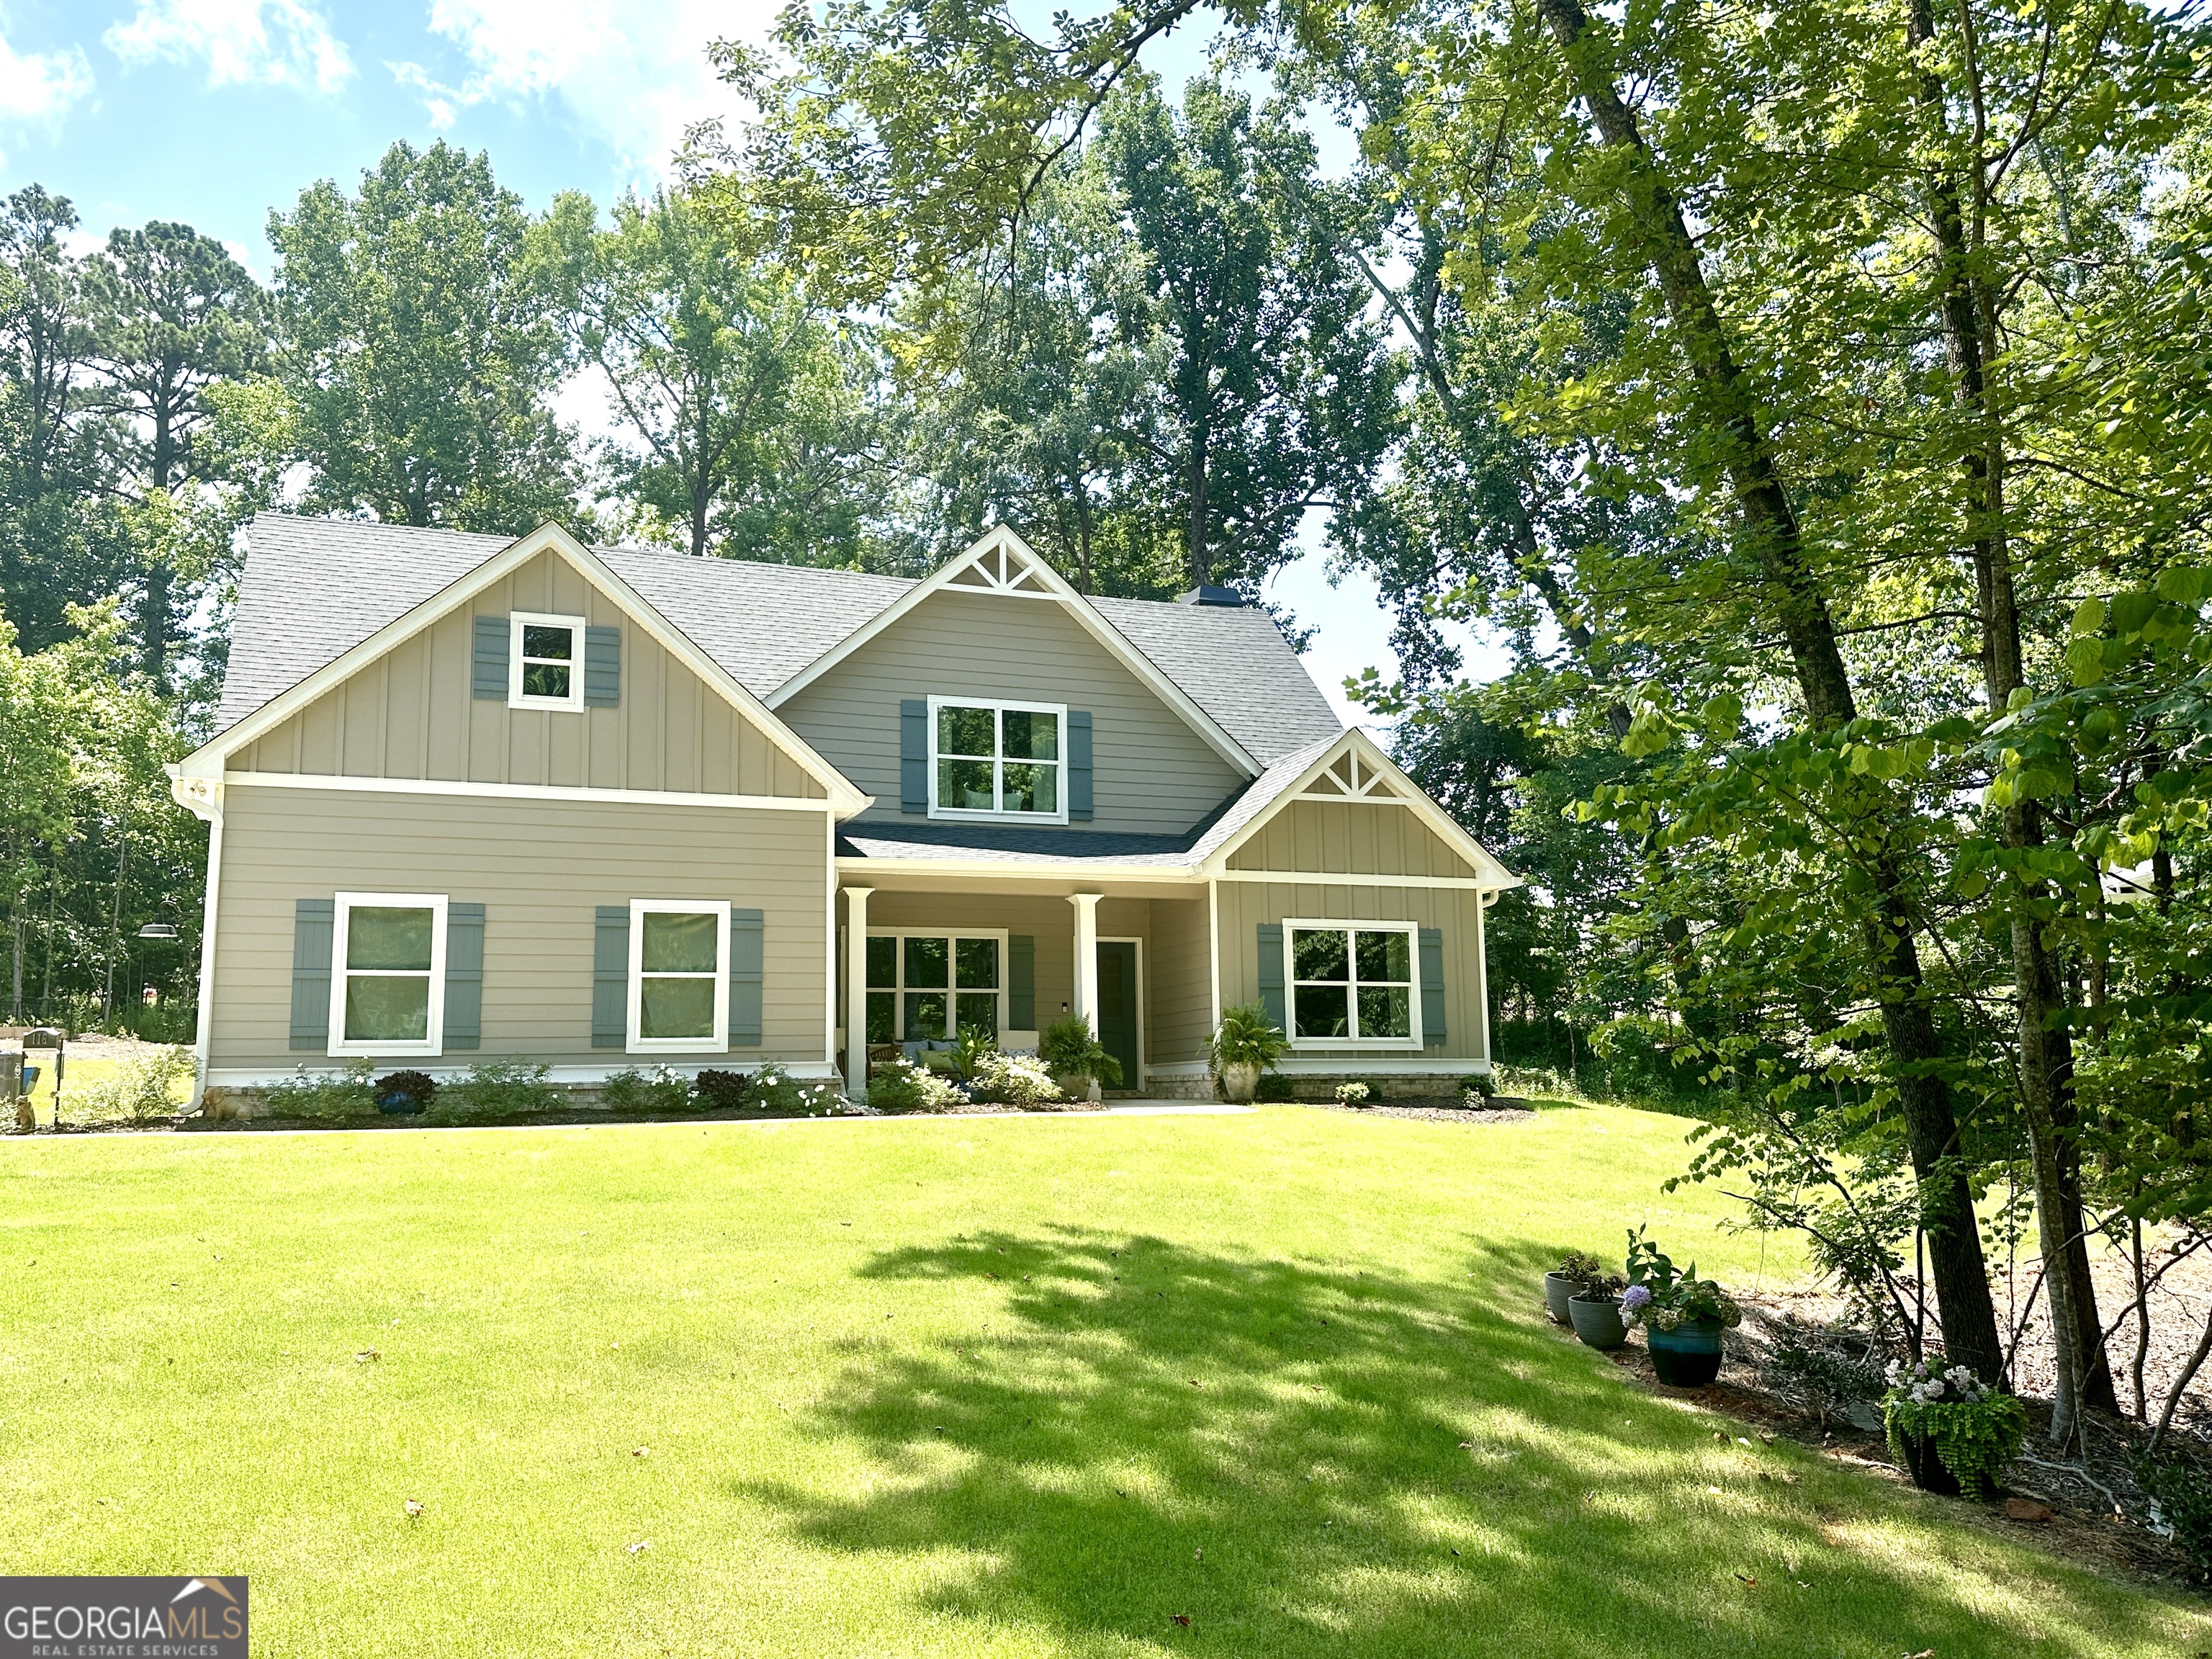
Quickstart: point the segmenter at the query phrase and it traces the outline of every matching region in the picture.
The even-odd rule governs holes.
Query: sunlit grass
[[[1049,1118],[12,1139],[0,1152],[0,1547],[15,1571],[246,1571],[252,1576],[258,1654],[1500,1655],[2169,1655],[2212,1644],[2200,1610],[2104,1583],[1956,1520],[1957,1509],[1761,1443],[1679,1401],[1652,1398],[1542,1322],[1535,1274],[1562,1245],[1615,1253],[1632,1221],[1727,1280],[1785,1279],[1798,1266],[1773,1243],[1720,1231],[1724,1199],[1656,1188],[1683,1160],[1680,1120],[1598,1109],[1474,1129],[1280,1108],[1240,1118]]]

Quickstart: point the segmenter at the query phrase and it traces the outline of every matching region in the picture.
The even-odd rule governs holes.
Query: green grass
[[[1960,1507],[1826,1465],[1796,1447],[1715,1439],[1718,1419],[1643,1392],[1541,1322],[1535,1274],[1560,1245],[1616,1251],[1630,1220],[1734,1283],[1760,1271],[1760,1242],[1718,1231],[1725,1200],[1656,1189],[1684,1158],[1679,1119],[1568,1109],[1480,1130],[1279,1107],[1245,1117],[1006,1119],[18,1139],[0,1144],[0,1554],[13,1572],[243,1571],[252,1574],[257,1655],[795,1655],[1634,1656],[2172,1655],[2212,1646],[2203,1607],[2117,1587],[1960,1519]],[[1769,1281],[1795,1267],[1767,1245]]]

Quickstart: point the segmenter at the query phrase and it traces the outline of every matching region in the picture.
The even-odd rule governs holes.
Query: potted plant
[[[1076,1014],[1053,1023],[1041,1033],[1039,1056],[1066,1095],[1097,1101],[1101,1098],[1101,1085],[1120,1086],[1122,1072],[1118,1060],[1098,1042],[1087,1018]]]
[[[1584,1279],[1568,1299],[1569,1319],[1578,1338],[1586,1345],[1602,1351],[1616,1350],[1626,1343],[1626,1329],[1622,1320],[1620,1294],[1626,1282],[1622,1276],[1601,1271],[1597,1275]]]
[[[1586,1284],[1604,1282],[1607,1275],[1604,1266],[1595,1256],[1583,1252],[1570,1250],[1563,1255],[1559,1267],[1544,1274],[1544,1286],[1547,1308],[1554,1323],[1564,1326],[1571,1324],[1569,1299]]]
[[[1662,1384],[1686,1388],[1704,1386],[1717,1378],[1723,1358],[1723,1332],[1741,1323],[1741,1310],[1715,1281],[1698,1279],[1694,1264],[1679,1272],[1669,1257],[1644,1238],[1641,1226],[1628,1233],[1627,1287],[1622,1297],[1622,1310],[1629,1322],[1643,1324],[1656,1373]]]
[[[1920,1488],[1945,1495],[1994,1493],[2003,1470],[2019,1452],[2029,1423],[2021,1401],[1982,1383],[1969,1367],[1956,1364],[1936,1375],[1923,1359],[1909,1367],[1894,1361],[1885,1374],[1889,1388],[1883,1399],[1883,1421],[1889,1448]]]
[[[1224,1010],[1220,1024],[1209,1043],[1209,1056],[1225,1098],[1234,1103],[1249,1103],[1255,1097],[1261,1073],[1273,1069],[1290,1046],[1286,1036],[1259,1004],[1244,1004]]]

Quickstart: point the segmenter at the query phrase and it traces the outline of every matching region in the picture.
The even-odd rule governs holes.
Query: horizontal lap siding
[[[1212,984],[1208,909],[1205,898],[1185,901],[1155,899],[1151,904],[1152,933],[1147,957],[1149,985],[1148,1061],[1156,1065],[1202,1060],[1212,1030]]]
[[[1288,803],[1229,860],[1232,869],[1304,874],[1350,873],[1472,878],[1478,874],[1408,807],[1377,804],[1299,800]]]
[[[1258,1001],[1256,926],[1291,918],[1404,921],[1440,930],[1443,939],[1447,1041],[1441,1049],[1425,1048],[1424,1054],[1478,1059],[1486,1057],[1487,1030],[1480,924],[1480,893],[1474,889],[1367,887],[1310,883],[1222,882],[1218,885],[1222,993],[1224,1006]],[[1404,1055],[1401,1050],[1314,1050],[1354,1062],[1364,1053]]]
[[[720,899],[764,911],[764,1045],[732,1051],[735,1060],[823,1059],[828,847],[823,815],[811,812],[359,793],[234,786],[226,794],[210,1066],[286,1069],[317,1056],[288,1048],[295,901],[349,890],[438,893],[486,905],[481,1049],[445,1056],[446,1064],[513,1057],[560,1065],[628,1064],[621,1049],[592,1049],[590,1040],[594,907],[639,898]],[[683,1064],[715,1063],[711,1056],[678,1056]]]
[[[1094,714],[1094,816],[1082,830],[1179,834],[1211,812],[1241,782],[1241,775],[1054,602],[939,592],[785,704],[779,711],[797,732],[879,805],[860,819],[900,817],[900,702],[935,696],[1062,704]]]
[[[1035,939],[1034,982],[1038,1029],[1061,1017],[1061,1008],[1073,1001],[1073,908],[1062,897],[878,891],[869,901],[868,921],[870,932],[941,931],[951,933],[964,928],[1006,930],[1010,935],[1026,934]],[[1103,921],[1109,905],[1102,904],[1101,933],[1109,931]]]
[[[231,759],[234,771],[821,799],[824,791],[761,731],[560,556],[548,551],[464,607],[397,646]],[[504,702],[472,696],[473,617],[508,615],[516,611],[575,616],[621,633],[621,702],[576,712],[509,709]]]

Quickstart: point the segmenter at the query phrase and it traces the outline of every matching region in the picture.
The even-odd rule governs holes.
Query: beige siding
[[[1146,957],[1150,975],[1147,1060],[1155,1065],[1203,1060],[1212,1030],[1212,984],[1208,905],[1203,895],[1188,901],[1156,899],[1151,903],[1152,933]]]
[[[825,792],[721,695],[694,673],[562,556],[548,550],[465,606],[375,659],[289,720],[229,758],[232,771],[819,799]],[[504,698],[477,700],[472,694],[473,617],[507,616],[516,610],[570,615],[621,630],[622,678],[619,706],[572,713],[508,708]]]
[[[1389,804],[1297,799],[1288,803],[1229,860],[1231,867],[1241,870],[1310,873],[1351,873],[1471,878],[1478,874],[1407,806]]]
[[[877,891],[869,901],[868,921],[871,932],[976,929],[1004,929],[1011,935],[1029,935],[1035,939],[1034,978],[1038,1027],[1057,1019],[1073,998],[1074,920],[1073,908],[1064,897]],[[1100,905],[1101,933],[1108,932],[1105,917],[1120,908],[1144,909],[1142,902],[1106,901]],[[1124,927],[1123,933],[1139,933],[1139,927]]]
[[[1259,1000],[1257,927],[1290,918],[1396,921],[1436,928],[1443,934],[1446,1001],[1446,1042],[1422,1051],[1430,1057],[1486,1058],[1487,1030],[1481,948],[1480,893],[1474,889],[1366,887],[1298,883],[1222,882],[1218,885],[1223,1003],[1224,1006]],[[1316,1051],[1354,1058],[1370,1050]],[[1403,1048],[1372,1050],[1376,1055],[1408,1053]]]
[[[811,811],[725,809],[235,787],[226,791],[210,1067],[285,1070],[318,1055],[289,1049],[295,901],[349,890],[438,893],[486,906],[482,1048],[444,1055],[442,1065],[512,1057],[561,1065],[629,1065],[623,1051],[590,1046],[595,907],[637,898],[720,899],[764,911],[763,1046],[732,1051],[737,1061],[823,1060],[829,850],[823,814]],[[710,1056],[680,1056],[681,1064],[716,1063]]]
[[[939,592],[778,710],[795,731],[878,805],[866,817],[900,817],[900,701],[936,696],[1060,703],[1091,712],[1094,721],[1094,818],[1071,828],[1145,833],[1180,834],[1212,811],[1241,782],[1241,775],[1181,718],[1098,644],[1057,603]]]

